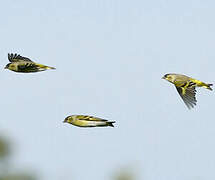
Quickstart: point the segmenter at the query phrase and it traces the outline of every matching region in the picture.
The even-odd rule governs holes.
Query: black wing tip
[[[197,104],[195,103],[191,104],[187,104],[185,103],[189,110],[193,109]]]
[[[12,59],[19,57],[17,56],[21,56],[19,54],[15,53],[8,53],[8,60],[11,60],[9,61],[14,60]]]
[[[192,109],[193,108],[197,105],[197,101],[195,97],[192,99],[186,99],[186,97],[182,97],[182,99],[187,107],[189,108],[187,109]]]
[[[31,61],[31,62],[33,61],[28,58],[20,55],[21,54],[15,53],[8,53],[8,58],[10,62],[13,62],[21,60],[26,61]]]
[[[20,54],[17,53],[8,53],[8,56],[16,56]]]
[[[184,95],[182,94],[182,90],[181,88],[176,86],[176,88],[180,96],[185,104],[188,108],[190,110],[196,106],[197,105],[197,101],[195,95],[196,95],[196,91],[195,87],[192,87],[192,89],[187,89],[186,94]]]

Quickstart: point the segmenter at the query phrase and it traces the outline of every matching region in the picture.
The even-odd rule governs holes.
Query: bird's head
[[[172,83],[173,83],[174,80],[172,74],[166,74],[161,78],[164,79]]]
[[[63,122],[66,123],[71,123],[72,119],[71,120],[71,116],[69,116],[65,118]]]
[[[9,63],[3,68],[5,69],[9,69],[11,63]]]
[[[13,63],[8,63],[5,67],[4,69],[8,69],[14,71],[18,70],[17,69],[17,66]]]

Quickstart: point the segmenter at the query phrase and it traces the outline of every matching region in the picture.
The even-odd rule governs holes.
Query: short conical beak
[[[164,75],[162,78],[163,79],[165,79]]]
[[[5,65],[4,69],[8,69]]]

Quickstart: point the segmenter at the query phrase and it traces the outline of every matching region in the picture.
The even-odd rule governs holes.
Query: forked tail
[[[212,84],[207,84],[207,87],[206,88],[212,91],[213,89],[210,87],[214,85]]]
[[[107,122],[107,125],[111,127],[114,127],[113,123],[115,123],[115,121],[111,121]]]

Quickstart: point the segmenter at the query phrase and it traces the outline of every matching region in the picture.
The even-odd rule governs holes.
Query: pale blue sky
[[[42,180],[57,180],[66,179],[71,176],[75,180],[109,180],[113,171],[128,165],[134,166],[138,172],[139,180],[196,180],[215,179],[214,169],[215,165],[214,117],[215,97],[214,93],[204,89],[198,89],[197,99],[199,104],[192,111],[188,110],[178,95],[172,84],[160,79],[164,74],[172,72],[185,74],[210,83],[214,83],[215,78],[215,22],[214,1],[186,0],[177,1],[161,0],[142,1],[114,0],[45,1],[9,0],[1,3],[0,9],[1,71],[1,114],[0,129],[3,135],[8,135],[15,143],[17,151],[14,155],[14,167],[32,169],[37,171]],[[8,52],[18,53],[40,63],[56,67],[56,71],[49,71],[32,74],[18,74],[2,68],[8,63],[7,56]],[[102,128],[83,129],[61,123],[65,117],[72,114],[88,114],[116,121],[116,128]]]

